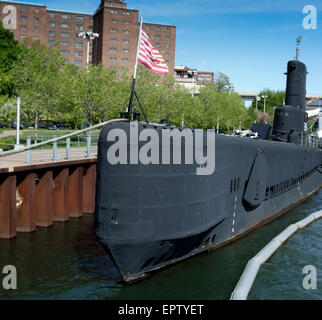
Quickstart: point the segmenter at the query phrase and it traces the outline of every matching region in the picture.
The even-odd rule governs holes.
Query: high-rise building
[[[11,29],[17,40],[21,41],[28,37],[47,45],[53,45],[58,41],[61,52],[67,62],[80,66],[86,66],[87,45],[85,41],[78,36],[80,32],[92,31],[99,34],[99,38],[90,42],[90,62],[112,68],[122,67],[131,74],[134,68],[137,48],[139,24],[139,11],[127,8],[127,4],[122,0],[102,0],[94,15],[78,12],[60,11],[46,8],[48,6],[14,1],[0,1],[0,18],[6,28]],[[175,59],[176,26],[144,23],[144,28],[147,33],[168,64],[170,73],[173,74]]]
[[[101,63],[105,66],[112,67],[117,67],[122,66],[131,73],[133,72],[137,50],[139,23],[139,14],[138,10],[134,10],[128,9],[126,3],[122,0],[102,0],[100,5],[94,16],[94,30],[101,35],[99,39],[95,40],[94,47],[94,63]],[[153,43],[163,56],[169,66],[169,71],[173,74],[175,59],[175,49],[176,27],[166,25],[152,24],[144,23],[143,27]]]

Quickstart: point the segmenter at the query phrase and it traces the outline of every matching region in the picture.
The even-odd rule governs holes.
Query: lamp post
[[[260,100],[262,99],[258,96],[256,96],[256,111],[258,111],[258,102],[262,101]]]
[[[260,97],[264,99],[264,119],[266,115],[266,101],[268,97],[267,95],[264,95]]]
[[[98,33],[88,32],[82,32],[78,35],[80,38],[87,39],[87,62],[86,67],[88,71],[89,61],[89,56],[90,44],[90,40],[96,40],[94,39],[99,38],[99,34]]]
[[[20,117],[21,103],[21,99],[19,96],[17,99],[17,105],[16,122],[16,144],[15,149],[17,149],[21,148],[20,143]]]
[[[228,89],[228,91],[229,95],[231,95],[233,90],[233,86],[231,85],[225,85],[224,88]]]

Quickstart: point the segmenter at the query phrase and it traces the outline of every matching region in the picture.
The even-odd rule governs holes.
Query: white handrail
[[[291,225],[279,235],[275,238],[266,246],[253,258],[249,261],[231,297],[231,300],[247,300],[248,296],[255,281],[257,275],[261,266],[294,234],[299,230],[304,228],[321,218],[322,218],[322,211],[311,214],[311,215],[295,224]]]
[[[130,120],[126,119],[113,119],[85,129],[77,131],[73,133],[69,134],[49,140],[46,141],[41,143],[31,145],[17,150],[13,150],[5,152],[0,153],[0,158],[6,156],[17,154],[30,150],[37,148],[56,142],[67,139],[92,130],[98,129],[106,125],[116,122],[127,122]]]

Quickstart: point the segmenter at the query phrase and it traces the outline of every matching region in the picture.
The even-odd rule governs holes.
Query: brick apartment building
[[[12,1],[0,1],[0,18],[6,28],[11,30],[19,42],[28,37],[47,45],[52,45],[59,41],[61,53],[67,62],[80,66],[86,66],[87,40],[79,38],[78,34],[83,31],[93,31],[100,35],[98,39],[90,42],[90,61],[96,64],[102,63],[105,67],[122,67],[131,74],[133,72],[137,48],[139,24],[139,10],[128,9],[124,0],[102,0],[94,15],[78,12],[61,11],[49,9],[43,5]],[[144,28],[157,48],[163,56],[169,66],[170,74],[174,73],[175,53],[176,27],[165,25],[144,23]]]

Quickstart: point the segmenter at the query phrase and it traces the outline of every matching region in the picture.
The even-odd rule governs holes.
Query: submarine
[[[171,163],[163,164],[160,158],[159,164],[131,164],[129,153],[135,142],[140,147],[144,147],[144,142],[131,139],[131,130],[135,127],[138,135],[148,129],[153,130],[162,139],[164,130],[177,130],[182,132],[184,128],[173,128],[169,124],[159,125],[140,122],[137,118],[127,122],[117,122],[104,126],[99,135],[96,192],[96,202],[94,232],[110,256],[119,271],[123,281],[129,283],[143,279],[154,272],[199,254],[215,249],[238,239],[253,230],[271,221],[307,199],[319,190],[322,184],[322,152],[319,139],[307,133],[306,92],[307,69],[305,64],[296,59],[288,62],[285,105],[276,108],[272,128],[265,124],[254,125],[251,130],[256,132],[256,138],[233,136],[215,133],[215,170],[209,175],[197,175],[196,170],[201,166],[197,158],[187,164],[174,163],[174,153],[179,152],[184,157],[187,147],[192,147],[193,142],[182,139],[181,147],[171,149]],[[127,139],[119,143],[119,148],[127,152],[128,161],[110,163],[107,155],[116,142],[106,138],[114,132],[125,132]],[[204,152],[207,153],[207,133],[203,132]],[[161,158],[162,145],[158,156]]]

